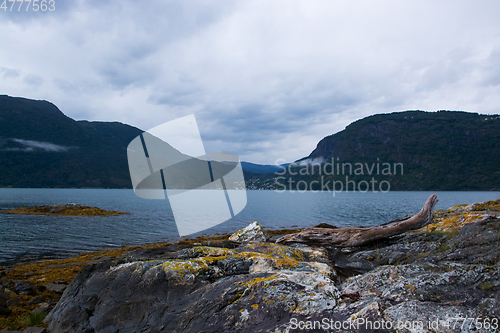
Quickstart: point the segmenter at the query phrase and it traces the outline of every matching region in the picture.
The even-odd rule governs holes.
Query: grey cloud
[[[475,68],[475,64],[469,59],[473,56],[467,50],[453,50],[447,57],[434,62],[429,63],[423,71],[421,78],[416,78],[417,82],[416,89],[420,91],[424,90],[436,90],[445,85],[455,83],[465,78],[470,77]]]
[[[486,86],[500,86],[500,48],[496,48],[496,49],[492,51],[488,58],[485,62],[484,69],[485,74],[482,80],[482,84]]]
[[[132,85],[140,87],[146,85],[158,79],[157,75],[166,68],[169,72],[174,64],[169,63],[171,55],[164,56],[160,53],[168,53],[168,45],[188,38],[203,31],[223,17],[234,5],[230,3],[221,3],[210,1],[197,1],[188,3],[176,1],[149,1],[145,4],[140,5],[134,1],[123,1],[119,3],[110,3],[106,6],[102,5],[101,11],[109,13],[108,20],[100,21],[89,18],[96,26],[95,30],[99,30],[99,43],[103,43],[102,55],[91,63],[106,82],[119,89]],[[95,35],[90,34],[83,38],[90,44],[94,44]],[[122,23],[128,22],[127,26]]]
[[[233,139],[240,140],[251,137],[255,140],[269,138],[272,134],[301,133],[306,128],[320,124],[325,116],[334,113],[340,113],[351,107],[361,104],[365,98],[366,93],[360,83],[356,88],[354,83],[344,87],[333,82],[319,80],[306,87],[303,87],[299,93],[295,92],[293,88],[288,91],[284,90],[280,96],[269,96],[258,103],[252,103],[237,105],[231,105],[229,101],[219,109],[215,108],[210,109],[202,119],[212,124],[216,127],[227,129],[222,132],[214,131],[209,137],[210,139],[226,137]]]
[[[41,77],[35,74],[29,74],[24,77],[23,82],[31,86],[38,87],[42,85],[44,81],[45,80]]]
[[[20,76],[20,70],[16,69],[13,69],[4,67],[0,67],[0,73],[2,73],[2,77],[5,79],[10,78],[16,78]]]
[[[197,100],[200,102],[207,99],[204,89],[190,73],[174,73],[168,77],[164,77],[162,81],[163,82],[162,87],[157,87],[149,96],[147,100],[149,103],[157,105],[178,105],[187,106],[193,104],[193,101]]]
[[[79,88],[73,83],[65,79],[59,78],[55,78],[53,81],[54,85],[67,94],[74,94],[78,92],[79,90]]]

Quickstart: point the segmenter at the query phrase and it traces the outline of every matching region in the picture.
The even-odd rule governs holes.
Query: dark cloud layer
[[[321,138],[341,130],[352,121],[376,113],[417,109],[430,110],[448,109],[497,114],[500,101],[500,26],[497,19],[500,3],[494,0],[466,1],[274,1],[83,1],[56,0],[55,11],[0,12],[1,43],[0,62],[0,93],[52,101],[72,118],[96,120],[118,120],[146,130],[159,124],[192,113],[196,115],[207,151],[232,151],[245,160],[271,164],[280,159],[291,161],[307,155]]]

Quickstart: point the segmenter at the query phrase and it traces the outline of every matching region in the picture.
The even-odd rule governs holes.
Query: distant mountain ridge
[[[415,145],[433,144],[441,150],[445,144],[448,148],[458,147],[469,148],[474,146],[483,140],[488,140],[487,149],[492,145],[496,148],[496,142],[491,142],[490,139],[496,140],[500,139],[500,126],[500,115],[482,115],[474,113],[459,111],[439,111],[435,112],[417,111],[406,111],[373,115],[353,122],[342,131],[328,136],[321,140],[311,154],[300,160],[322,157],[326,158],[334,156],[343,159],[362,156],[371,157],[380,157],[396,159],[408,162],[412,159],[411,155],[417,155],[423,152],[415,149]]]
[[[0,95],[0,187],[114,188],[132,188],[127,159],[127,147],[131,141],[144,131],[119,122],[76,121],[66,116],[51,102]],[[191,177],[181,177],[182,169],[178,168],[173,174],[164,174],[166,183],[177,188],[196,188],[204,181],[200,171],[205,165],[196,159],[183,160],[182,167],[185,172],[190,173]],[[171,157],[180,153],[168,145],[162,145],[163,152],[171,148],[168,153]],[[221,172],[230,168],[212,161],[212,167]],[[250,168],[259,169],[259,165],[249,163]],[[261,170],[269,170],[269,166],[261,166]],[[244,171],[249,176],[252,172]]]
[[[126,152],[127,144],[142,132],[139,128],[117,122],[100,122],[76,121],[66,116],[54,105],[46,101],[38,101],[22,98],[0,95],[0,165],[0,187],[22,187],[131,188]]]
[[[351,123],[342,131],[328,136],[321,140],[311,154],[296,162],[313,162],[328,161],[356,163],[402,163],[404,167],[404,174],[383,178],[390,180],[393,189],[406,190],[500,190],[500,116],[457,111],[440,111],[436,112],[414,111],[404,111],[370,116]]]
[[[284,169],[289,164],[277,165],[263,165],[254,163],[246,162],[241,162],[241,165],[243,170],[255,173],[273,173]]]
[[[456,111],[427,112],[421,111],[405,111],[386,114],[378,114],[355,121],[340,132],[325,137],[309,155],[297,161],[295,165],[308,162],[363,163],[369,165],[388,163],[401,163],[404,167],[404,174],[378,175],[376,179],[389,181],[393,190],[500,190],[500,116]],[[53,103],[0,95],[0,187],[131,188],[126,149],[131,140],[144,131],[119,122],[101,122],[77,121],[65,116]],[[318,173],[296,174],[287,172],[294,168],[288,167],[284,173],[278,166],[241,162],[248,187],[256,189],[278,189],[275,180],[279,177],[293,179],[296,184],[300,179],[310,183],[320,179]],[[342,175],[327,175],[325,181],[339,179]],[[350,179],[367,180],[366,175],[353,175]]]

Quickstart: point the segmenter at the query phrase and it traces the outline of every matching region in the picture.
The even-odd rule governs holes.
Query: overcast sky
[[[353,121],[372,114],[408,110],[461,110],[489,114],[500,113],[500,0],[409,1],[314,1],[192,0],[164,1],[100,1],[55,0],[55,11],[35,12],[24,4],[18,13],[19,1],[11,11],[0,9],[0,94],[47,100],[54,103],[67,115],[75,119],[124,122],[145,130],[181,116],[195,114],[207,151],[226,151],[238,154],[242,160],[270,164],[279,159],[291,161],[307,156],[322,138],[339,131]]]

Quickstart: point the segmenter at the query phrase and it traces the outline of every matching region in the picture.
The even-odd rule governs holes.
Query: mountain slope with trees
[[[66,116],[52,103],[2,95],[0,99],[0,162],[0,187],[34,187],[117,188],[132,188],[128,168],[126,149],[129,142],[142,132],[140,129],[117,122],[98,122],[76,121]]]
[[[379,181],[386,180],[391,184],[391,189],[402,190],[500,190],[500,115],[483,115],[469,112],[451,111],[426,112],[422,111],[404,111],[370,116],[351,123],[344,130],[322,139],[310,155],[297,161],[296,164],[302,163],[329,162],[340,166],[340,172],[333,176],[327,176],[324,180],[344,179],[348,176],[355,181],[368,180],[373,176]],[[364,175],[356,174],[347,168],[342,173],[342,164],[351,164],[354,170],[359,163],[363,164]],[[318,178],[319,172],[295,176],[296,181],[303,179],[309,182]],[[391,166],[391,174],[381,172],[389,165]],[[372,174],[368,175],[369,168],[374,166]]]

